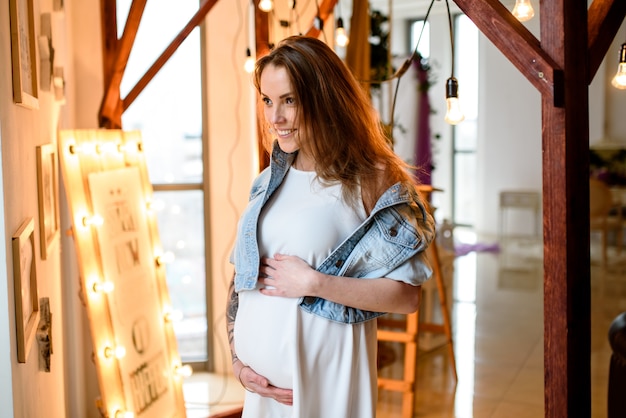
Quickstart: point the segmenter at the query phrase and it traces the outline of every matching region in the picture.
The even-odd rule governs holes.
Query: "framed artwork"
[[[27,355],[33,342],[40,315],[37,282],[35,258],[34,229],[34,218],[29,218],[21,225],[12,238],[15,306],[16,315],[17,349],[17,358],[19,363],[25,363]]]
[[[38,108],[38,88],[36,58],[36,42],[34,24],[33,0],[9,0],[10,12],[11,40],[13,81],[13,95],[14,103],[30,108]]]
[[[57,159],[55,147],[51,144],[46,144],[37,147],[37,174],[39,209],[39,224],[41,255],[43,261],[47,259],[52,246],[59,237],[60,221],[58,206],[58,178]]]

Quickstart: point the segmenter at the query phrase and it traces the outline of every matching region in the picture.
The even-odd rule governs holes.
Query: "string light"
[[[118,145],[118,151],[123,153],[140,152],[143,150],[142,144],[141,142],[131,141],[127,141],[126,143]]]
[[[513,16],[514,16],[521,22],[527,21],[531,19],[534,15],[534,10],[530,0],[516,0],[515,6],[512,11]]]
[[[269,12],[273,10],[273,1],[271,0],[260,0],[258,4],[259,9],[264,12]]]
[[[623,90],[626,89],[626,42],[621,45],[619,60],[618,69],[616,74],[612,80],[612,84],[615,88]]]
[[[250,48],[246,48],[246,59],[244,65],[244,69],[247,73],[251,73],[254,71],[255,65],[255,61],[253,57],[252,56]]]
[[[82,218],[82,222],[83,226],[87,227],[92,226],[101,226],[104,222],[103,218],[99,215],[95,214],[96,215],[89,216],[85,216]]]
[[[111,293],[114,289],[115,286],[113,282],[109,281],[105,281],[101,282],[95,282],[92,287],[92,288],[95,293],[102,293],[106,294]]]
[[[126,351],[125,347],[121,346],[114,346],[116,347],[107,346],[104,350],[104,356],[109,359],[114,357],[118,359],[122,358],[126,355]]]
[[[154,213],[160,211],[164,209],[165,205],[164,201],[159,199],[155,199],[157,200],[147,200],[146,203],[146,211],[149,213]]]
[[[446,114],[444,119],[448,123],[452,125],[456,125],[464,120],[464,115],[461,109],[458,97],[458,81],[453,77],[449,77],[446,83],[446,103],[447,109]]]
[[[445,121],[450,124],[455,125],[464,120],[464,115],[461,109],[458,97],[458,80],[454,77],[455,59],[455,52],[452,19],[448,0],[446,0],[447,11],[449,23],[449,29],[451,45],[451,74],[446,83],[446,103],[447,109],[445,117]]]
[[[165,253],[157,256],[155,260],[157,266],[161,266],[167,263],[171,263],[175,258],[174,254],[171,252],[167,252]]]
[[[174,310],[170,308],[166,308],[165,310],[164,308],[164,321],[170,323],[176,322],[182,320],[183,316],[182,312],[178,310]]]
[[[174,368],[174,374],[179,377],[189,377],[193,374],[193,370],[191,366],[189,365],[176,365]]]
[[[69,145],[69,152],[72,154],[76,154],[81,153],[87,155],[97,154],[97,146],[95,143],[91,142],[87,142],[85,143],[84,143],[79,146],[75,144],[73,144]]]
[[[344,27],[344,24],[341,11],[341,1],[339,0],[337,2],[337,15],[339,16],[337,20],[335,32],[335,40],[336,44],[340,47],[344,47],[348,45],[349,41],[349,37],[348,37]]]
[[[344,47],[348,45],[349,41],[349,37],[348,37],[344,28],[343,20],[341,17],[337,19],[337,24],[335,34],[335,40],[337,45],[341,47]]]

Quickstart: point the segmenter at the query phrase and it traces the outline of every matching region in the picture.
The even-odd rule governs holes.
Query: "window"
[[[459,81],[459,97],[465,117],[463,122],[453,127],[453,166],[452,203],[453,223],[458,225],[473,226],[475,222],[476,206],[476,183],[477,175],[476,170],[478,89],[478,31],[472,21],[464,15],[458,15],[455,19],[455,68],[456,72],[455,76]]]
[[[202,119],[202,88],[200,32],[196,27],[123,115],[123,129],[128,130],[141,130],[149,174],[153,186],[155,203],[157,208],[160,240],[166,253],[173,255],[173,259],[167,265],[167,279],[170,298],[175,311],[182,313],[182,318],[174,324],[181,359],[187,363],[206,363],[210,357],[210,323],[207,310],[207,283],[204,196],[207,192],[204,181]],[[199,0],[181,0],[174,2],[147,2],[122,84],[122,98],[126,95],[185,25],[198,9]],[[132,0],[117,0],[118,19],[125,20]],[[124,21],[118,21],[118,29],[123,30]]]
[[[422,57],[427,60],[430,56],[430,24],[422,19],[423,20],[415,20],[410,22],[409,26],[410,30],[409,37],[409,42],[410,54],[417,47],[418,51]]]

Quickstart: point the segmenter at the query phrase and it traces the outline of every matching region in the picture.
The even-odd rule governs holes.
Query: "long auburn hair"
[[[324,183],[342,182],[344,197],[349,204],[356,206],[361,196],[367,213],[370,213],[382,193],[395,183],[401,182],[411,189],[415,187],[415,180],[409,172],[409,166],[392,150],[381,126],[378,114],[372,105],[369,97],[348,68],[333,50],[320,40],[304,36],[291,36],[283,40],[269,54],[257,60],[254,77],[255,88],[261,93],[260,78],[267,65],[285,68],[298,105],[300,149],[314,158],[316,174]],[[273,140],[267,129],[263,133],[264,145],[270,153]]]

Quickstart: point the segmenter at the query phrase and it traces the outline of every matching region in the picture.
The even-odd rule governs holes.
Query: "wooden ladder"
[[[378,385],[379,389],[402,392],[402,418],[413,418],[415,407],[416,375],[416,368],[418,348],[418,331],[437,333],[445,333],[451,368],[455,380],[458,379],[454,352],[450,314],[448,308],[447,293],[442,271],[438,247],[435,240],[426,251],[433,270],[433,277],[436,281],[437,289],[444,324],[426,323],[419,324],[419,309],[413,313],[405,315],[400,320],[390,316],[385,316],[378,318],[378,330],[377,337],[379,341],[403,343],[405,347],[404,354],[404,367],[402,379],[397,379],[382,377],[378,377]]]

